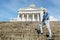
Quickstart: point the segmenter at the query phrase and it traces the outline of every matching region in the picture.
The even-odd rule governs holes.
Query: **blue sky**
[[[32,3],[36,5],[37,9],[39,7],[43,7],[47,9],[49,14],[55,18],[59,20],[60,20],[60,0],[0,0],[0,21],[6,21],[10,20],[11,16],[13,18],[17,17],[18,14],[17,11],[19,8],[23,8],[28,7],[31,3],[32,5]]]

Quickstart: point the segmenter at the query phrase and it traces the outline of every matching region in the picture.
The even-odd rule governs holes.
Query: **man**
[[[49,33],[49,38],[52,38],[52,35],[49,22],[49,17],[47,12],[44,8],[43,10],[43,15],[42,20],[40,25],[39,23],[39,27],[41,31],[41,34],[43,34],[43,30],[42,28],[45,24]]]

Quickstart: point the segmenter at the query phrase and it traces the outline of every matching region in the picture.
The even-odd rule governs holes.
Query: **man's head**
[[[42,10],[45,15],[45,12],[47,12],[46,9],[44,9]]]
[[[41,11],[46,12],[47,12],[47,10],[45,8]]]

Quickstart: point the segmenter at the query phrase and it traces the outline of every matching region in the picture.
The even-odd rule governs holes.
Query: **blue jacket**
[[[43,16],[42,22],[44,22],[46,19],[49,20],[49,17],[47,12],[43,12],[45,13]]]

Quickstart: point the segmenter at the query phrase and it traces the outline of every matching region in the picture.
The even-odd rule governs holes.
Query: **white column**
[[[37,14],[37,21],[39,21],[39,14]]]
[[[20,18],[19,15],[18,13],[18,18]]]
[[[43,11],[41,11],[40,15],[40,19],[42,22],[43,16]]]
[[[22,21],[24,21],[24,14],[22,14]]]
[[[33,18],[33,22],[34,20],[34,14],[32,16]]]
[[[21,21],[21,19],[20,15],[18,15],[17,20],[17,21]]]
[[[27,13],[27,22],[28,20],[29,15]]]

